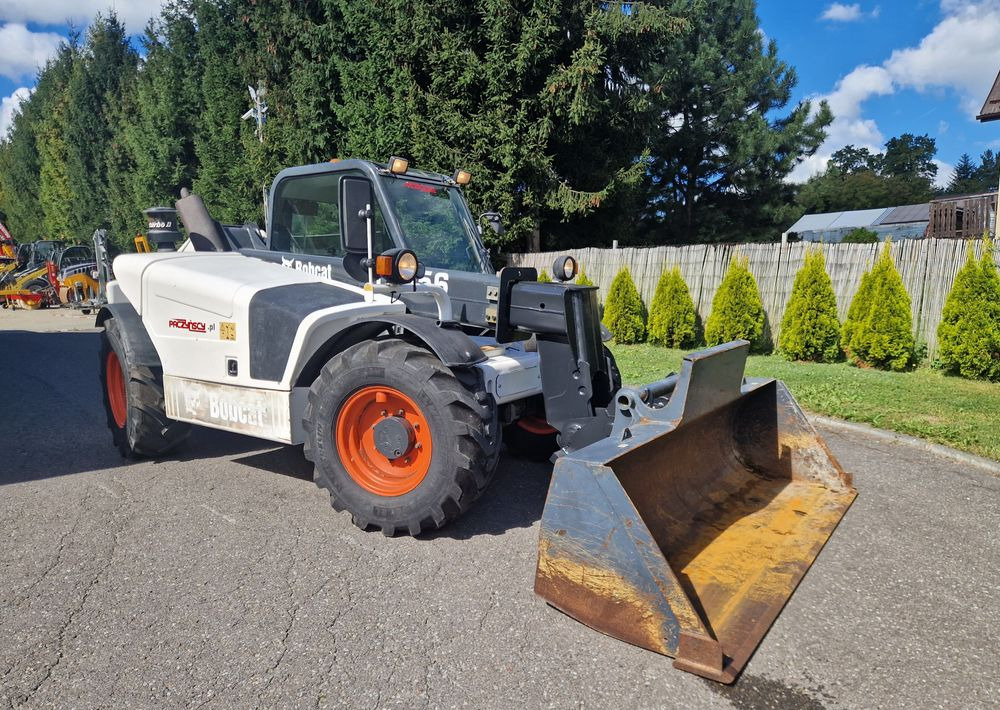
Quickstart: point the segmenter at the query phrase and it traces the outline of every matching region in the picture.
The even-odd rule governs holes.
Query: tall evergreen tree
[[[23,102],[14,115],[11,129],[5,141],[0,138],[0,207],[5,213],[4,222],[17,240],[26,241],[38,239],[44,233],[43,216],[40,199],[40,157],[36,140],[36,129],[39,125],[43,114],[40,100],[37,98]]]
[[[646,74],[661,108],[662,121],[658,127],[649,171],[652,177],[646,223],[649,242],[700,240],[744,240],[749,237],[775,234],[777,226],[788,221],[792,188],[783,181],[802,158],[813,154],[820,145],[833,115],[823,102],[813,116],[809,102],[800,103],[782,116],[796,82],[796,72],[778,57],[776,42],[762,40],[753,0],[675,1],[670,8],[684,8],[691,27],[668,46],[657,69]]]
[[[200,113],[194,145],[199,166],[194,188],[203,198],[215,218],[224,222],[241,222],[255,218],[260,220],[263,211],[261,189],[254,181],[247,152],[256,140],[253,127],[240,118],[248,107],[247,86],[255,81],[240,64],[234,48],[244,50],[253,46],[255,40],[247,28],[245,12],[251,0],[196,0],[197,50],[202,63]]]
[[[682,23],[673,13],[653,3],[593,3],[580,0],[532,1],[513,8],[507,0],[478,0],[468,3],[437,4],[396,0],[378,3],[326,0],[330,24],[340,36],[339,50],[333,57],[342,94],[335,109],[343,132],[340,154],[381,159],[399,151],[409,155],[418,166],[450,173],[457,167],[469,168],[475,177],[468,193],[476,209],[498,209],[508,222],[507,244],[558,223],[599,212],[618,194],[637,186],[646,168],[641,156],[655,111],[649,88],[641,79]]]
[[[192,187],[198,168],[194,139],[202,106],[201,83],[202,63],[198,52],[193,0],[175,0],[163,8],[160,16],[150,21],[142,38],[145,60],[131,87],[113,113],[116,129],[116,147],[120,147],[120,166],[108,168],[113,190],[111,200],[113,235],[126,239],[142,226],[142,210],[158,204],[171,204],[178,198],[180,187]]]
[[[69,233],[79,240],[88,239],[95,228],[110,224],[110,197],[108,171],[108,159],[112,144],[114,125],[113,112],[120,102],[123,90],[133,80],[139,57],[129,42],[126,30],[112,11],[108,16],[98,14],[88,29],[67,88],[66,119],[62,137],[66,144],[67,176],[69,183]],[[116,159],[114,167],[121,167]]]
[[[74,36],[69,41],[61,46],[56,57],[48,63],[40,79],[36,93],[42,113],[35,129],[35,135],[39,158],[39,203],[43,217],[44,236],[56,239],[71,239],[74,235],[75,222],[72,211],[76,196],[70,174],[70,146],[68,141],[69,125],[71,121],[69,89],[79,58],[79,49]]]
[[[962,194],[971,192],[970,188],[975,182],[977,166],[967,153],[963,153],[955,167],[948,184],[947,188],[947,192],[953,194]]]

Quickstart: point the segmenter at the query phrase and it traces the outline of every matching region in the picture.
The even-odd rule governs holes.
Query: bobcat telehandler
[[[622,387],[614,358],[603,344],[596,288],[569,284],[577,265],[565,256],[552,269],[562,282],[538,283],[534,269],[506,268],[492,275],[475,221],[460,192],[468,173],[448,177],[414,170],[395,158],[386,165],[354,161],[289,168],[271,186],[267,233],[252,225],[225,227],[213,220],[198,195],[183,194],[175,209],[147,209],[155,253],[118,256],[97,323],[104,327],[100,372],[112,441],[125,456],[159,456],[181,445],[192,423],[302,445],[335,509],[349,511],[356,526],[412,535],[439,528],[466,512],[487,487],[500,454],[503,427],[526,417],[556,429],[558,449],[541,521],[535,591],[551,604],[599,631],[675,658],[674,666],[722,682],[733,682],[857,494],[846,475],[780,381],[743,379],[748,342],[738,341],[688,355],[680,372],[641,387]],[[189,237],[175,252],[178,215]]]

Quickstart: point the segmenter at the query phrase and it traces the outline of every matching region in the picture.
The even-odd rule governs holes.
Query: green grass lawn
[[[904,374],[857,368],[846,364],[822,364],[790,362],[778,356],[750,356],[745,373],[753,377],[772,377],[785,382],[802,407],[810,411],[916,436],[1000,461],[1000,384],[960,379],[925,367]],[[650,382],[678,369],[684,351],[645,345],[613,345],[612,349],[617,359],[625,383],[634,385]]]

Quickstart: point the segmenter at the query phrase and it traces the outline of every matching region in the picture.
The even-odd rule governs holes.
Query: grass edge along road
[[[784,381],[801,406],[809,411],[911,435],[1000,461],[1000,384],[949,376],[925,366],[911,372],[897,373],[855,367],[846,363],[824,364],[787,361],[778,355],[751,355],[747,361],[746,374],[750,377],[771,377]],[[685,351],[648,345],[612,345],[624,383],[631,385],[647,383],[679,369]]]

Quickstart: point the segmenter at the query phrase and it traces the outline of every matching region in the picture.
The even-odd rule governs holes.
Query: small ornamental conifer
[[[603,322],[618,344],[640,343],[645,339],[645,330],[644,307],[640,296],[627,267],[623,267],[615,277],[610,286],[604,308]]]
[[[971,242],[969,242],[966,263],[958,273],[946,301],[937,333],[940,348],[939,359],[945,370],[967,377],[1000,381],[1000,280],[992,254],[992,241],[986,237],[983,244],[983,254],[981,260],[976,260]]]
[[[551,283],[552,279],[546,269],[542,269],[537,278],[537,282],[544,283]]]
[[[687,286],[677,266],[671,270],[663,272],[658,282],[650,310],[648,329],[649,342],[675,348],[690,347],[696,344],[697,335],[696,324],[696,310]]]
[[[581,265],[579,273],[575,282],[577,285],[586,286],[594,286],[595,284],[590,280],[582,266]]]
[[[910,298],[891,257],[891,241],[887,240],[869,275],[868,293],[855,310],[853,302],[851,308],[855,317],[849,333],[850,341],[842,341],[842,345],[856,363],[878,368],[899,371],[907,369],[915,359]],[[857,300],[865,286],[863,278],[862,286],[855,298]]]
[[[752,346],[760,347],[765,323],[765,315],[755,278],[748,268],[748,258],[735,257],[730,261],[727,271],[713,300],[711,312],[707,320],[705,330],[705,338],[708,345],[712,346],[738,339],[749,340]]]
[[[837,303],[831,280],[825,269],[825,261],[822,248],[806,251],[804,264],[796,275],[792,291],[782,321],[778,345],[781,352],[790,359],[832,362],[840,357],[840,325],[837,314]]]
[[[874,287],[874,281],[871,271],[865,271],[862,276],[859,287],[850,304],[847,316],[842,325],[840,341],[843,350],[849,359],[851,359],[850,344],[854,333],[861,322],[870,310]]]

